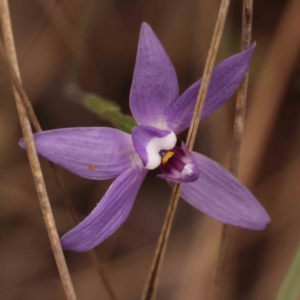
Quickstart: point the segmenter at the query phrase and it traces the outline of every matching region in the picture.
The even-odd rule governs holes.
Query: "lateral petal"
[[[99,244],[115,232],[123,223],[127,218],[131,210],[138,191],[147,171],[141,164],[137,164],[132,166],[122,173],[112,184],[100,202],[87,218],[85,219],[78,225],[67,233],[61,238],[61,242],[63,249],[78,252],[82,252],[90,250]]]
[[[255,197],[251,194],[249,190],[238,181],[234,176],[221,166],[212,160],[198,153],[193,152],[199,167],[199,179],[194,182],[183,184],[181,195],[187,202],[196,208],[214,218],[224,223],[244,228],[255,230],[260,230],[265,229],[270,222],[270,217]]]
[[[229,100],[243,79],[250,65],[251,60],[256,44],[255,42],[250,48],[245,51],[227,58],[216,66],[213,71],[207,96],[205,101],[201,119],[203,119],[215,111],[220,107],[228,100]],[[202,79],[201,79],[189,87],[180,97],[177,101],[173,103],[168,113],[167,119],[168,127],[174,132],[178,133],[189,127],[191,122],[200,86]]]
[[[55,163],[80,176],[91,179],[100,180],[104,179],[115,178],[132,165],[136,161],[140,160],[133,146],[131,135],[113,128],[97,127],[70,128],[46,131],[34,134],[36,147],[38,154]],[[26,148],[23,138],[19,143],[22,148]]]

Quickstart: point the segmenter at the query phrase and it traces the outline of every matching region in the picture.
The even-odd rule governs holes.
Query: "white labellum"
[[[147,169],[151,170],[157,168],[161,163],[161,157],[159,153],[162,150],[170,150],[174,148],[176,144],[177,138],[174,132],[172,131],[171,133],[166,136],[161,138],[155,137],[150,141],[146,148],[146,149],[148,156],[148,161],[146,167]]]

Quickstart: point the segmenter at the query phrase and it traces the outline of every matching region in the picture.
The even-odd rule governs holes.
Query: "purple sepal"
[[[82,252],[90,250],[99,244],[115,232],[127,218],[131,210],[138,191],[143,180],[148,171],[140,165],[133,165],[121,174],[112,184],[100,202],[87,218],[85,219],[78,225],[67,233],[61,238],[61,242],[63,249],[78,252]]]
[[[215,111],[220,107],[228,100],[229,100],[243,79],[249,67],[254,50],[256,46],[256,43],[254,43],[248,50],[232,56],[226,59],[220,63],[214,68],[211,79],[208,92],[204,106],[201,118],[202,119],[206,117]],[[168,127],[171,130],[177,133],[181,132],[190,126],[190,124],[195,106],[202,78],[186,90],[180,97],[179,99],[172,104],[168,111],[167,119]]]
[[[168,159],[167,163],[161,163],[160,168],[163,173],[156,176],[158,177],[175,182],[180,183],[185,183],[192,182],[196,181],[199,177],[199,171],[197,163],[192,153],[189,151],[184,142],[182,142],[180,147],[176,147],[170,151],[174,153],[172,157]],[[161,153],[166,155],[167,153]]]
[[[159,148],[160,144],[163,146],[164,143],[160,143],[157,139],[164,138],[172,134],[176,138],[174,134],[170,131],[157,129],[157,128],[149,126],[141,126],[136,126],[132,131],[132,136],[133,144],[137,153],[138,153],[145,167],[147,167],[151,161],[152,155],[158,156],[159,156],[159,151],[164,149]],[[150,142],[154,142],[153,147],[149,148]],[[175,142],[171,148],[175,147],[176,139]],[[158,159],[158,163],[160,163],[160,156]],[[157,140],[157,150],[155,143]]]
[[[198,153],[194,152],[194,156],[197,162],[199,169],[199,179],[195,182],[183,184],[181,195],[187,202],[196,208],[214,218],[224,223],[253,230],[264,230],[271,220],[269,216],[265,210],[254,196],[250,192],[247,188],[240,183],[231,173],[212,160]]]
[[[84,128],[70,128],[46,131],[34,134],[35,143],[38,154],[51,161],[82,177],[98,180],[114,178],[121,174],[122,172],[131,166],[133,161],[140,161],[133,146],[132,140],[130,135],[116,129],[101,127],[86,127]],[[26,148],[23,138],[19,143],[22,148]]]
[[[130,93],[130,106],[132,114],[139,125],[155,126],[161,129],[168,129],[166,126],[166,116],[170,106],[179,96],[177,77],[175,70],[166,52],[158,39],[148,24],[143,23],[141,29],[133,80]]]

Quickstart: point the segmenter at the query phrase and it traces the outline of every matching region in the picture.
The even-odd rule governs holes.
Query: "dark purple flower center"
[[[184,182],[182,183],[193,182],[199,178],[199,172],[198,167],[193,158],[192,154],[186,147],[183,142],[181,147],[175,147],[172,149],[167,151],[162,149],[159,153],[161,157],[161,161],[160,168],[163,174],[157,175],[162,178],[168,179],[175,182]]]

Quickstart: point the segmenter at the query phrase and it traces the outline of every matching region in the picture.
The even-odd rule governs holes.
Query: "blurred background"
[[[150,24],[167,51],[177,71],[181,93],[201,76],[219,7],[219,0],[126,0],[9,0],[11,15],[22,79],[43,130],[67,127],[111,125],[72,100],[66,92],[66,85],[70,81],[119,105],[124,113],[130,114],[128,101],[141,22],[145,21]],[[227,299],[274,299],[299,242],[300,210],[300,66],[299,62],[300,36],[300,0],[254,0],[253,39],[258,43],[251,66],[245,137],[243,147],[240,178],[258,198],[272,218],[272,225],[261,233],[234,228],[234,247],[226,275]],[[0,299],[7,300],[65,299],[36,195],[26,154],[16,143],[22,137],[8,74],[4,65],[0,62],[0,212]],[[124,225],[112,236],[96,248],[97,255],[120,300],[138,299],[147,276],[170,196],[170,188],[151,171],[142,187],[133,210]],[[221,233],[221,223],[207,217],[181,201],[178,208],[162,272],[157,299],[194,300],[207,299],[212,285]],[[195,149],[227,167],[232,134],[235,96],[227,104],[201,123]],[[109,299],[96,271],[86,254],[65,252],[78,299]],[[81,220],[87,216],[104,194],[112,181],[88,181],[61,169],[70,196]],[[240,51],[242,1],[234,0],[231,4],[218,57],[219,61]],[[54,176],[46,161],[41,159],[42,166],[59,234],[63,234],[73,227],[60,195]]]

